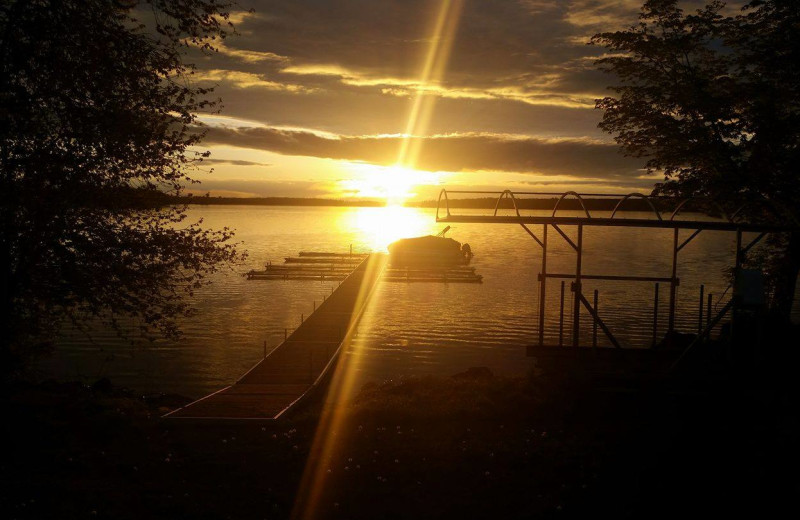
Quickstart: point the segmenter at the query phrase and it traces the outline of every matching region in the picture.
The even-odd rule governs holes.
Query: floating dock
[[[263,270],[251,270],[246,275],[249,280],[299,280],[340,281],[345,279],[369,254],[361,253],[300,252],[297,257],[286,257],[283,264],[267,264]],[[449,266],[425,266],[394,267],[389,264],[381,280],[391,282],[404,282],[408,283],[421,282],[446,283],[482,283],[483,277],[475,272],[475,268],[463,265]]]
[[[280,345],[232,385],[165,415],[164,419],[177,420],[219,421],[230,420],[255,420],[270,421],[278,419],[323,388],[331,375],[342,352],[350,342],[359,319],[386,265],[386,254],[371,254],[360,258],[360,262],[345,278],[334,292]]]
[[[475,268],[463,266],[444,268],[421,268],[405,267],[397,268],[390,266],[385,270],[382,280],[392,282],[404,282],[408,283],[419,282],[460,283],[482,283],[483,277],[475,273]]]
[[[308,280],[331,281],[341,281],[347,278],[369,255],[364,253],[346,253],[312,252],[304,251],[299,253],[298,257],[288,257],[284,259],[284,264],[276,264],[268,263],[262,271],[251,270],[246,275],[249,280]]]

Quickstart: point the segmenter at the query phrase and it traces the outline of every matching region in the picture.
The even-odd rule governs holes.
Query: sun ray
[[[359,352],[347,352],[337,369],[330,384],[328,402],[322,412],[291,516],[297,519],[311,519],[319,516],[320,501],[326,485],[330,485],[326,478],[328,474],[326,465],[335,457],[339,438],[345,435],[345,415],[339,405],[350,401],[356,392],[354,364],[347,359],[358,356]],[[442,0],[436,15],[429,46],[421,72],[421,85],[439,82],[443,77],[459,21],[463,0]],[[418,140],[414,140],[412,136],[425,134],[433,111],[434,97],[418,91],[413,101],[406,127],[405,137],[398,152],[396,167],[413,169],[420,151]],[[362,292],[359,296],[359,304],[371,295]],[[363,330],[369,328],[369,323],[361,322],[360,326]],[[374,269],[380,268],[376,263],[367,268]]]
[[[420,85],[438,84],[444,76],[455,36],[464,0],[443,0],[436,18],[435,26],[420,78]],[[415,95],[407,121],[405,136],[400,146],[396,163],[402,166],[414,168],[420,151],[420,140],[411,139],[415,136],[423,135],[428,128],[437,96],[432,96],[423,89],[418,89]]]
[[[339,181],[339,189],[355,197],[386,200],[387,206],[394,207],[401,206],[406,200],[417,195],[416,187],[423,185],[440,185],[442,174],[438,172],[431,172],[395,166],[382,166],[363,163],[353,163],[348,167],[352,172],[352,178],[345,180]]]

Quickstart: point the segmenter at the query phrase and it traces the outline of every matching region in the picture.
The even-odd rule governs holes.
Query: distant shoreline
[[[234,205],[267,206],[324,207],[383,207],[387,205],[384,201],[275,197],[255,197],[251,198],[192,196],[170,197],[169,202],[194,205]],[[497,203],[497,197],[487,197],[483,198],[455,199],[449,200],[449,208],[472,209],[494,209]],[[553,209],[558,198],[516,199],[518,209]],[[619,198],[584,198],[583,201],[587,210],[612,211],[619,202]],[[642,199],[627,199],[618,211],[652,211],[648,202]],[[565,198],[559,206],[561,210],[579,210],[583,208],[577,199]],[[403,206],[415,208],[437,208],[437,200],[407,202]],[[501,200],[500,208],[509,209],[514,207],[512,201],[508,198]],[[442,200],[440,208],[445,208],[446,203]]]

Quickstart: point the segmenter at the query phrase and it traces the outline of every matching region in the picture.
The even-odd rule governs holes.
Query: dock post
[[[313,301],[313,308],[312,312],[315,312],[316,310],[316,301]]]
[[[698,338],[701,333],[703,328],[703,324],[704,290],[704,286],[702,283],[700,286],[699,308],[698,325]]]
[[[285,342],[288,338],[288,330],[286,327],[284,330],[284,340]]]
[[[660,283],[656,282],[655,287],[654,301],[653,322],[652,347],[655,347],[657,343],[658,311],[659,297],[659,284]]]
[[[712,295],[710,292],[707,297],[707,303],[706,324],[706,328],[708,328],[710,323],[712,308]],[[711,341],[711,331],[709,328],[707,336],[707,340]]]
[[[736,229],[736,252],[734,274],[734,280],[737,279],[742,268],[742,265],[745,260],[745,251],[742,247],[742,240],[743,238],[741,229]],[[738,301],[734,296],[734,308],[730,315],[730,333],[728,337],[728,344],[730,345],[738,332],[738,328],[739,324],[737,319],[738,313]]]
[[[547,268],[547,234],[548,224],[543,224],[542,247],[542,258],[539,303],[539,345],[540,347],[544,345],[544,331],[545,309],[546,288]]]
[[[565,281],[562,280],[560,287],[560,305],[559,328],[559,346],[563,346],[564,318],[564,311],[565,289]]]
[[[679,247],[679,228],[675,228],[673,236],[672,261],[672,267],[670,285],[669,312],[668,325],[668,332],[670,333],[674,331],[675,323],[675,310],[676,302],[677,280],[677,262]]]
[[[583,244],[583,226],[578,224],[577,246],[576,250],[577,254],[576,267],[576,272],[574,286],[573,325],[573,347],[579,347],[580,322],[580,310],[582,290],[581,285],[582,250]]]
[[[597,330],[598,326],[597,322],[598,310],[598,291],[599,290],[595,289],[593,295],[594,318],[593,323],[593,328],[592,345],[593,349],[597,349]]]
[[[304,315],[305,314],[301,313],[301,325],[304,321]]]

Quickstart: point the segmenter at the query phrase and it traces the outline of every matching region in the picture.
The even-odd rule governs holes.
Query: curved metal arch
[[[632,197],[638,197],[646,200],[658,219],[659,220],[663,220],[661,215],[658,211],[649,197],[643,194],[637,192],[633,192],[626,195],[617,203],[612,212],[610,218],[613,219],[616,213],[624,201]]]
[[[670,216],[669,220],[672,221],[681,209],[689,202],[695,200],[702,200],[698,197],[690,196],[679,203],[677,207],[673,211]],[[712,199],[706,199],[713,205],[728,222],[733,222],[732,218],[728,214],[720,204],[716,201]]]
[[[516,201],[514,194],[509,190],[504,190],[501,194],[496,203],[494,210],[493,216],[497,216],[497,213],[501,202],[506,196],[512,200],[513,206],[517,216],[521,216]]]
[[[563,193],[556,203],[553,210],[551,217],[555,217],[557,211],[560,204],[568,195],[572,195],[576,197],[580,203],[582,208],[586,214],[587,218],[591,218],[591,216],[585,205],[584,201],[581,196],[577,192],[573,191],[568,191]]]
[[[436,218],[438,221],[439,217],[439,213],[442,196],[444,196],[446,204],[446,212],[448,217],[451,216],[449,206],[449,200],[446,189],[442,189],[439,194],[438,201],[437,199]]]

